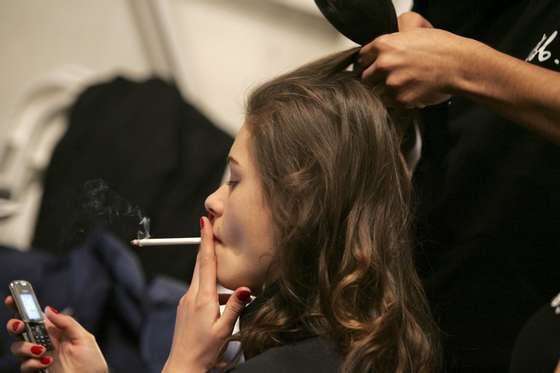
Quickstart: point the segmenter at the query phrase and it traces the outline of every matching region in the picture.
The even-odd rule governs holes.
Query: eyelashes
[[[230,188],[234,188],[238,183],[239,185],[239,181],[235,180],[229,180],[228,182],[227,180],[227,184]]]

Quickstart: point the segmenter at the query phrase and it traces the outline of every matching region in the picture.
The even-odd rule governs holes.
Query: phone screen
[[[21,293],[21,298],[25,311],[27,315],[30,320],[40,320],[42,319],[41,314],[36,303],[33,298],[32,294],[28,293],[23,293],[22,295]]]

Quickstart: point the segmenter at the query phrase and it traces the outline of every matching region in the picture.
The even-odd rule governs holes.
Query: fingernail
[[[36,345],[31,347],[31,352],[36,355],[40,355],[44,350],[44,347]]]
[[[43,356],[40,360],[42,364],[47,365],[51,363],[52,361],[52,357],[46,356],[44,358]]]
[[[242,290],[237,293],[237,298],[243,302],[249,301],[251,293],[249,290]]]
[[[200,229],[202,230],[204,227],[204,220],[202,216],[200,219]]]
[[[48,306],[49,310],[56,314],[58,314],[61,312],[59,311],[55,308],[51,306]]]
[[[18,330],[21,323],[20,321],[15,321],[12,326],[12,329],[15,333]]]

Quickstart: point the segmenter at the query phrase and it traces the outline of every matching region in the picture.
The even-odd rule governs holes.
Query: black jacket
[[[45,176],[43,196],[32,247],[57,254],[69,253],[73,245],[81,244],[90,229],[96,226],[95,215],[105,214],[83,210],[94,204],[83,192],[84,184],[93,179],[102,179],[119,195],[151,219],[153,235],[159,237],[185,237],[199,234],[199,217],[205,213],[204,200],[221,184],[232,137],[213,125],[205,116],[184,100],[175,86],[157,78],[136,82],[121,77],[89,87],[80,95],[70,112],[68,129],[56,147]],[[144,271],[149,278],[161,273],[189,282],[192,275],[197,250],[190,248],[169,246],[164,248],[150,247],[136,249]],[[118,219],[106,219],[116,235],[125,242],[135,237],[139,216],[133,216],[132,233],[118,215]],[[104,202],[109,209],[115,201]]]
[[[331,343],[318,337],[313,337],[288,345],[272,348],[250,359],[234,368],[231,372],[238,373],[297,373],[301,372],[334,373],[338,372],[341,363],[341,359]]]

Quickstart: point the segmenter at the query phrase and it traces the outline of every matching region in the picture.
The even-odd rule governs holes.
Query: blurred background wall
[[[3,48],[0,69],[0,143],[8,133],[19,104],[36,82],[52,72],[73,64],[84,67],[100,77],[122,74],[140,78],[156,73],[169,77],[175,71],[181,74],[180,85],[188,99],[198,104],[203,111],[229,132],[234,133],[241,123],[244,97],[251,86],[309,60],[353,44],[339,36],[321,16],[312,0],[48,0],[3,1],[0,7],[0,44]],[[161,55],[162,51],[157,44],[162,42],[158,35],[163,29],[171,32],[180,65],[172,67]],[[397,11],[401,12],[410,6],[410,0],[395,0]],[[153,25],[153,12],[158,12],[167,25]]]

